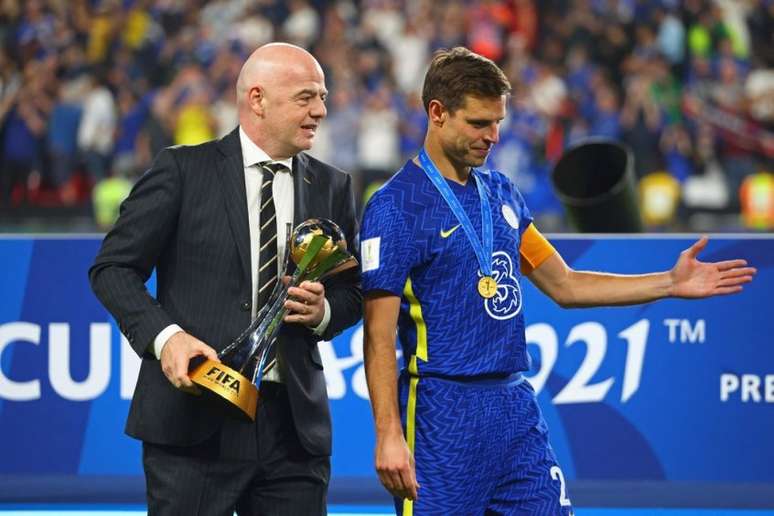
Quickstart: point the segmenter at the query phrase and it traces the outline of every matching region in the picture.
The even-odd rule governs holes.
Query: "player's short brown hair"
[[[495,98],[511,92],[511,85],[504,73],[494,62],[463,47],[457,47],[450,49],[442,49],[435,53],[425,77],[422,95],[424,107],[428,111],[430,101],[434,99],[440,101],[451,114],[464,105],[466,94],[484,98]]]

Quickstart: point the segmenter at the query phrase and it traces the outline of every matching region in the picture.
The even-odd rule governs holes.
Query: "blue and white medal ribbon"
[[[482,177],[477,170],[472,169],[471,173],[475,178],[476,185],[480,200],[482,228],[482,236],[480,240],[470,219],[457,198],[444,178],[427,154],[424,148],[419,152],[419,160],[423,170],[429,179],[437,189],[461,225],[476,255],[482,276],[479,280],[477,285],[479,294],[485,298],[491,298],[496,294],[497,284],[492,275],[493,227],[490,205]]]

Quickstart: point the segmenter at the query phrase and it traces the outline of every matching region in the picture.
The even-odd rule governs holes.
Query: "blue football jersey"
[[[462,226],[436,188],[417,164],[410,160],[370,199],[365,209],[360,237],[364,293],[380,289],[402,297],[398,325],[400,343],[410,373],[420,375],[469,376],[512,373],[529,369],[523,315],[519,248],[523,232],[533,221],[519,192],[503,174],[493,171],[481,173],[490,202],[493,225],[493,276],[497,283],[496,295],[486,300],[479,294],[477,286],[482,274],[474,251]],[[452,181],[448,183],[470,219],[477,234],[481,238],[481,209],[475,179],[472,175],[465,186]]]

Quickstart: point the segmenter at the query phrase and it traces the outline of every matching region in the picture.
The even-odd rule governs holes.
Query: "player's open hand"
[[[285,322],[292,323],[299,323],[311,328],[317,327],[321,322],[324,316],[325,309],[324,305],[325,293],[324,287],[321,282],[304,281],[297,287],[289,287],[288,292],[289,297],[285,304],[288,312],[284,319]]]
[[[167,341],[162,350],[160,358],[162,370],[166,377],[176,388],[195,393],[199,391],[188,375],[189,361],[196,356],[204,356],[212,361],[220,362],[214,349],[198,339],[187,333],[181,331],[172,335]]]
[[[375,462],[377,473],[382,484],[395,498],[405,498],[411,500],[417,500],[419,486],[416,480],[414,458],[402,434],[395,435],[378,438],[377,442]]]
[[[705,235],[690,247],[682,252],[675,266],[669,273],[672,280],[671,295],[675,297],[688,298],[699,298],[717,295],[725,295],[740,292],[745,284],[750,282],[757,271],[752,267],[748,267],[745,260],[739,259],[716,262],[702,262],[697,259],[697,255],[706,247],[708,239]]]

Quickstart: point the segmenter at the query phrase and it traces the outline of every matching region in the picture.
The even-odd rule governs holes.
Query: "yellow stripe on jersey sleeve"
[[[522,235],[519,251],[520,253],[520,266],[522,275],[527,275],[542,264],[548,258],[553,255],[556,251],[549,241],[539,232],[532,222],[526,229]]]
[[[409,372],[414,375],[418,374],[416,358],[428,362],[427,330],[425,322],[423,317],[421,304],[413,292],[413,287],[410,278],[407,278],[403,293],[409,303],[409,313],[416,326],[416,347],[415,356],[410,358],[409,367]]]

